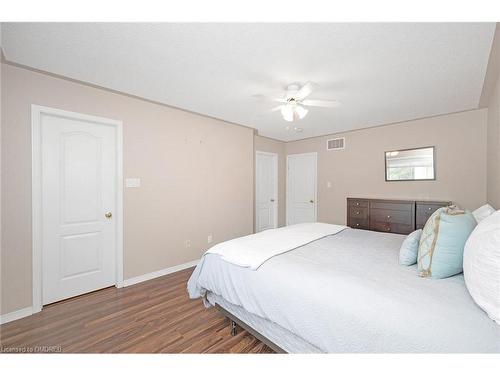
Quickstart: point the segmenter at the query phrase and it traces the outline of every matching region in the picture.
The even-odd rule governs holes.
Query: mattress
[[[405,236],[359,230],[347,229],[337,234],[326,237],[270,259],[255,271],[228,263],[215,254],[208,254],[200,261],[188,283],[190,297],[206,296],[210,292],[247,312],[279,326],[322,352],[363,352],[367,353],[404,352],[500,352],[500,326],[491,320],[473,301],[465,286],[462,275],[439,280],[418,278],[416,266],[405,267],[398,264],[398,251]],[[298,347],[289,352],[303,352]]]

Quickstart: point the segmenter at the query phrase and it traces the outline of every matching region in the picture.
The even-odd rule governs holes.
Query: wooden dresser
[[[394,200],[355,198],[347,198],[347,225],[352,228],[403,234],[408,234],[415,230],[423,227],[428,219],[434,211],[441,207],[449,206],[452,202],[422,201]]]

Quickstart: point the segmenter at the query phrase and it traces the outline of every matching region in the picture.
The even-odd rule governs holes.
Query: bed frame
[[[217,308],[221,314],[228,318],[230,322],[231,332],[231,336],[235,336],[237,333],[237,328],[238,326],[246,330],[256,338],[265,344],[276,352],[276,353],[287,354],[287,352],[279,346],[251,327],[234,315],[226,310],[218,304],[215,304],[215,308]]]

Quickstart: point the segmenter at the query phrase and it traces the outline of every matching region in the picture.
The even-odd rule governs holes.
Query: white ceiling
[[[372,23],[316,24],[206,24],[44,23],[3,23],[2,28],[2,44],[6,60],[24,65],[258,129],[261,135],[283,140],[291,140],[477,108],[485,75],[495,27],[494,23],[411,23],[376,24]],[[308,81],[316,82],[320,87],[308,98],[339,100],[342,104],[337,108],[312,108],[306,118],[293,124],[304,129],[302,133],[284,130],[287,124],[277,112],[265,113],[276,104],[256,99],[255,94],[280,95],[289,83]]]

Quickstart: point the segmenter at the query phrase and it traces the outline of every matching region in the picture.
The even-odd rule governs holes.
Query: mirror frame
[[[425,146],[423,147],[419,147],[404,149],[385,151],[384,154],[384,166],[385,182],[403,182],[416,181],[414,182],[423,181],[435,181],[436,179],[436,147],[434,146]],[[433,178],[423,179],[410,179],[392,180],[388,180],[387,169],[387,158],[386,156],[387,152],[392,152],[397,151],[401,152],[404,151],[408,151],[424,149],[430,149],[428,148],[432,148],[433,160],[433,166],[434,176]]]

